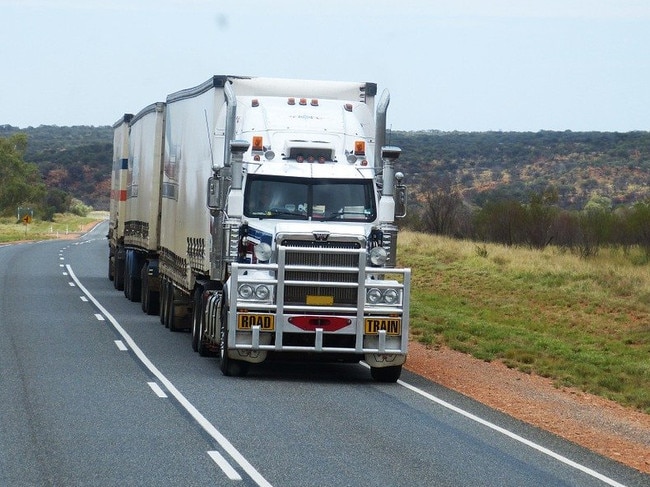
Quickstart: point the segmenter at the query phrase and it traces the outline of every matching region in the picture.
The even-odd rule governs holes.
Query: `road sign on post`
[[[31,224],[33,220],[33,210],[30,208],[26,208],[18,207],[18,221],[23,223],[25,225]]]

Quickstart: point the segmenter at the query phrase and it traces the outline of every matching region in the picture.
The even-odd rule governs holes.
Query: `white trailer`
[[[126,213],[126,193],[129,147],[129,123],[133,116],[130,114],[126,114],[113,124],[114,135],[113,144],[113,153],[111,179],[110,208],[108,237],[109,241],[109,268],[108,273],[109,279],[113,280],[116,289],[122,290],[124,283],[124,221]]]
[[[400,149],[384,147],[388,95],[386,91],[375,106],[376,84],[363,83],[215,76],[201,85],[169,95],[165,105],[163,172],[161,181],[159,263],[161,282],[161,321],[172,330],[191,328],[193,348],[203,355],[219,352],[224,375],[244,375],[250,363],[264,362],[268,355],[309,357],[351,361],[366,360],[375,380],[396,381],[406,358],[408,340],[410,269],[395,269],[397,227],[394,216],[402,212],[406,191],[393,167]]]
[[[158,258],[160,235],[161,201],[161,185],[163,162],[165,119],[165,103],[159,102],[147,106],[132,118],[129,123],[129,153],[127,173],[126,206],[124,233],[125,262],[124,267],[124,294],[132,301],[142,301],[142,310],[149,314],[157,314],[159,295]]]

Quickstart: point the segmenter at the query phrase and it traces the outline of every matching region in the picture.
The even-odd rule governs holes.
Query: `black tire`
[[[132,285],[131,271],[128,257],[124,262],[124,284],[123,291],[124,295],[127,299],[131,300],[131,283]]]
[[[108,279],[111,281],[115,280],[114,279],[114,257],[109,250],[108,269]]]
[[[173,284],[170,283],[169,287],[168,298],[168,310],[167,325],[170,331],[175,332],[185,330],[185,327],[179,326],[179,324],[176,315],[176,306],[174,296],[175,294]]]
[[[202,311],[203,287],[198,285],[194,291],[192,315],[192,331],[191,329],[192,337],[191,344],[193,351],[198,352],[199,350],[199,344],[202,340],[203,331],[202,328]]]
[[[124,271],[125,263],[124,259],[121,259],[116,255],[114,259],[115,264],[114,271],[114,279],[113,281],[115,289],[119,291],[124,291]]]
[[[375,381],[385,383],[392,383],[397,382],[401,374],[402,368],[401,364],[400,366],[378,367],[371,367],[371,376]]]
[[[167,315],[168,309],[167,304],[168,300],[167,291],[167,280],[163,278],[161,282],[161,302],[160,317],[160,321],[162,325],[167,326]]]
[[[151,291],[149,284],[149,278],[147,270],[148,264],[146,261],[141,270],[141,296],[142,310],[148,315],[154,315],[158,314],[160,308],[159,303],[160,299],[159,292]]]
[[[248,372],[250,364],[247,362],[236,360],[229,358],[227,353],[228,347],[227,317],[228,313],[228,308],[224,305],[222,308],[222,322],[220,330],[220,368],[224,376],[228,376],[241,377],[245,376]]]

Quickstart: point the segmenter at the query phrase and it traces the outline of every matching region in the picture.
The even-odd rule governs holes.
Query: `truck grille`
[[[341,249],[358,250],[362,247],[358,241],[352,242],[343,242],[339,241],[327,242],[296,240],[282,240],[281,245],[286,247],[285,260],[286,265],[306,266],[313,267],[313,270],[285,270],[284,281],[315,281],[323,284],[316,286],[304,286],[286,285],[284,293],[284,305],[296,305],[305,304],[308,296],[333,296],[334,306],[355,306],[357,302],[357,288],[351,288],[328,286],[327,283],[358,283],[359,253],[340,253]],[[332,267],[356,269],[356,272],[339,272],[323,269],[327,267]],[[319,252],[306,252],[300,248],[319,249]]]

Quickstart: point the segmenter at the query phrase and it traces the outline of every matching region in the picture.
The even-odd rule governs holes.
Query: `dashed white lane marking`
[[[79,288],[97,308],[109,321],[135,355],[150,372],[157,379],[209,436],[213,438],[247,474],[258,486],[263,487],[273,487],[232,444],[221,432],[217,430],[175,386],[157,368],[142,351],[132,338],[117,321],[82,284],[74,273],[70,265],[66,265],[69,274]]]
[[[128,347],[120,340],[115,340],[114,342],[119,350],[122,351],[127,351],[128,349]]]
[[[80,296],[80,299],[84,302],[88,302],[88,300],[86,296]]]
[[[156,382],[148,382],[148,384],[155,394],[160,398],[165,398],[169,397],[167,395],[160,387]]]
[[[235,470],[219,452],[215,451],[208,451],[207,453],[224,472],[230,480],[242,480],[241,476]]]
[[[103,315],[99,314],[95,314],[96,319],[99,321],[105,321],[105,319]]]

